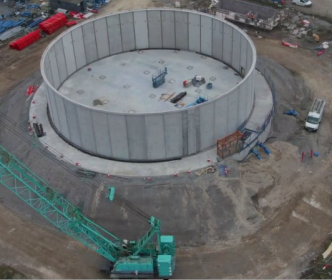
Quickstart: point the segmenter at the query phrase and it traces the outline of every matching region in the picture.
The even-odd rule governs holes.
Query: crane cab
[[[111,274],[111,279],[139,279],[154,278],[167,279],[172,277],[174,272],[175,266],[175,242],[173,236],[165,236],[161,235],[160,238],[159,249],[155,243],[148,243],[144,248],[139,255],[132,255],[125,257],[119,258],[114,264]]]

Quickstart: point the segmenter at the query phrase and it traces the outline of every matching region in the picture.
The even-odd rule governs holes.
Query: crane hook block
[[[115,200],[114,199],[115,193],[115,188],[113,187],[109,187],[109,192],[107,198],[111,201]]]

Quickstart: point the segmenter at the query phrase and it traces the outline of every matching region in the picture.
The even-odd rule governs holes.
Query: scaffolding
[[[220,158],[224,158],[229,156],[240,151],[242,149],[243,143],[242,138],[243,140],[244,135],[240,131],[236,131],[236,132],[223,138],[219,140],[217,140],[217,153]]]

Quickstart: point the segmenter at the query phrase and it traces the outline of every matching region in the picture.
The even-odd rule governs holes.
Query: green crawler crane
[[[79,209],[74,206],[54,190],[46,183],[0,145],[0,184],[5,186],[61,231],[75,239],[101,255],[111,262],[110,278],[168,278],[172,277],[175,267],[175,242],[173,236],[165,236],[161,235],[160,230],[161,223],[158,219],[144,215],[146,221],[150,224],[150,228],[146,234],[137,241],[132,241],[128,242],[119,238],[106,230],[83,215]],[[110,200],[114,200],[116,196],[112,187],[108,196]],[[132,210],[134,206],[130,204],[127,206]],[[125,203],[122,199],[121,205],[126,207]]]

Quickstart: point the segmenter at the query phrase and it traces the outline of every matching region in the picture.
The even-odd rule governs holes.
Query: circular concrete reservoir
[[[81,150],[100,157],[123,161],[142,162],[151,162],[177,159],[196,154],[214,146],[217,140],[230,134],[244,126],[253,109],[254,101],[254,82],[256,58],[255,48],[249,37],[234,25],[209,15],[188,11],[164,9],[153,9],[125,12],[114,14],[88,21],[69,30],[55,39],[44,52],[41,63],[41,69],[47,96],[49,115],[52,124],[57,133],[66,141]],[[167,69],[166,82],[157,88],[153,87],[152,76]],[[183,82],[196,76],[203,76],[206,83],[201,85],[197,84],[184,89]],[[188,93],[176,106],[169,101],[184,90]],[[200,104],[195,103],[200,98],[207,101]],[[207,88],[208,83],[212,83],[212,89]]]

